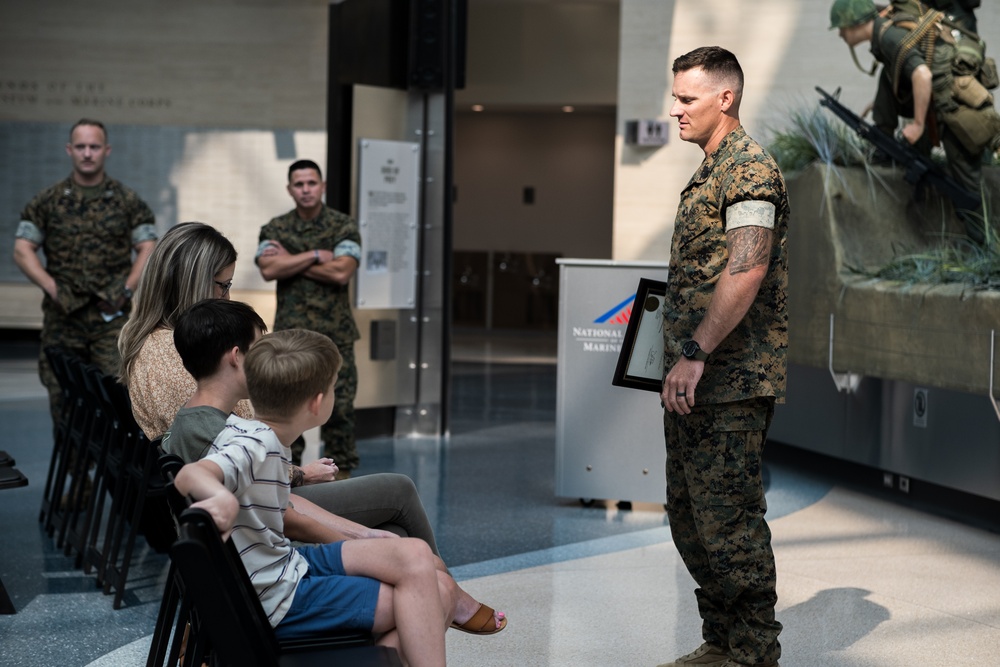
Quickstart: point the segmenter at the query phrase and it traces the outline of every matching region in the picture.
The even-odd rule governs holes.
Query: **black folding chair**
[[[189,635],[191,608],[191,596],[182,596],[183,592],[175,562],[171,559],[166,582],[159,609],[146,664],[147,667],[160,667],[178,664],[182,647],[191,660],[186,664],[201,664],[193,659],[204,656],[205,649],[198,637]],[[161,447],[157,447],[159,455],[158,462],[161,476],[167,485],[166,490],[168,504],[176,529],[177,519],[188,506],[188,501],[177,493],[172,485],[173,479],[185,462],[178,456],[164,453]]]
[[[358,667],[402,666],[398,654],[391,648],[371,646],[344,645],[343,640],[336,637],[320,637],[279,644],[245,570],[230,540],[224,543],[207,511],[190,507],[179,516],[179,537],[171,549],[171,558],[176,566],[179,587],[185,597],[190,596],[193,601],[191,619],[192,631],[206,638],[214,664],[253,667],[335,665]]]
[[[28,485],[28,479],[20,471],[13,467],[14,459],[4,452],[0,452],[5,456],[6,464],[0,464],[0,490],[22,487]],[[1,579],[0,580],[0,614],[15,614],[16,610],[11,600]]]
[[[90,461],[87,450],[92,431],[98,417],[96,398],[90,390],[86,363],[74,355],[65,355],[64,362],[71,399],[75,405],[59,467],[57,487],[64,487],[65,493],[54,501],[60,510],[49,515],[53,517],[53,527],[56,533],[56,547],[64,549],[65,555],[70,555],[76,535],[71,535],[71,528],[76,526],[85,509],[86,500],[92,486],[90,475]]]
[[[68,364],[75,357],[59,346],[48,346],[43,350],[60,387],[61,395],[61,410],[54,426],[54,437],[53,450],[44,489],[39,519],[48,535],[53,537],[57,526],[63,522],[66,508],[62,503],[67,491],[68,471],[72,457],[70,453],[74,436],[80,434],[87,416],[83,404],[83,396],[70,373]]]
[[[48,346],[43,350],[50,367],[56,378],[60,388],[61,396],[61,408],[60,413],[53,425],[54,442],[45,484],[43,491],[42,503],[39,515],[39,521],[48,531],[49,515],[57,505],[59,495],[55,494],[54,490],[56,473],[59,464],[74,406],[69,397],[70,391],[63,360],[65,353],[62,347],[56,346]],[[57,499],[53,503],[53,496]],[[59,490],[60,496],[63,491]]]
[[[95,470],[95,486],[88,512],[86,539],[82,556],[82,568],[87,574],[96,569],[98,587],[103,587],[108,558],[104,548],[105,542],[103,536],[114,529],[120,517],[115,514],[113,504],[107,501],[113,498],[121,477],[123,463],[122,459],[127,433],[126,425],[119,415],[111,395],[121,387],[114,377],[105,374],[95,367],[90,368],[92,378],[92,389],[96,394],[102,413],[101,440],[102,444]]]
[[[191,624],[193,600],[191,594],[185,595],[185,585],[181,579],[175,560],[171,559],[166,585],[162,598],[146,663],[147,667],[160,667],[177,664],[183,647],[185,664],[201,665],[210,651],[209,638],[197,622]],[[358,631],[341,631],[316,638],[278,641],[281,652],[292,652],[314,646],[370,646],[374,644],[371,633]],[[175,526],[179,525],[179,518],[190,506],[190,500],[180,495],[173,486],[174,477],[185,463],[179,456],[162,452],[162,448],[158,448],[160,473],[165,482],[168,505],[174,518]],[[223,549],[230,567],[245,575],[244,567],[232,543],[228,541]],[[261,606],[247,577],[246,598],[247,609]]]
[[[149,480],[160,477],[156,464],[158,439],[151,442],[145,437],[134,418],[126,388],[117,383],[108,386],[117,419],[123,423],[121,455],[118,465],[109,522],[105,532],[105,540],[102,550],[105,560],[103,575],[99,572],[98,579],[103,582],[103,592],[108,595],[114,590],[113,608],[119,609],[123,599],[136,541],[140,531],[144,509],[150,502],[162,498],[164,491],[162,484],[153,489]],[[165,513],[164,520],[169,520]]]
[[[100,526],[106,489],[107,457],[112,444],[111,438],[114,419],[111,407],[104,399],[101,381],[104,375],[99,368],[90,364],[81,364],[75,369],[83,392],[83,404],[90,415],[86,430],[76,452],[77,457],[70,497],[71,511],[67,512],[64,551],[67,555],[76,552],[76,565],[89,574],[91,569],[87,556],[90,534],[94,525]]]

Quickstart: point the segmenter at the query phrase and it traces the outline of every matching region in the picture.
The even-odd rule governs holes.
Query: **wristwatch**
[[[127,301],[128,300],[132,300],[133,296],[133,292],[127,285],[123,287],[123,294]]]
[[[709,354],[702,350],[697,341],[689,340],[682,344],[681,352],[684,357],[688,359],[705,362],[708,358]]]

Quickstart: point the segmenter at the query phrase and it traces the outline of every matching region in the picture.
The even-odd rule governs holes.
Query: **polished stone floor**
[[[637,504],[627,511],[611,500],[585,507],[576,499],[555,497],[555,337],[463,335],[455,337],[451,433],[449,439],[372,439],[361,442],[362,473],[397,470],[413,477],[436,530],[441,554],[468,591],[509,614],[509,628],[488,639],[449,632],[449,664],[466,666],[588,666],[657,665],[700,644],[692,581],[675,553],[662,506]],[[791,667],[1000,664],[1000,535],[877,498],[842,482],[772,461],[767,464],[769,514],[779,575],[778,618],[784,623],[782,666]],[[113,611],[111,601],[38,529],[37,516],[51,442],[47,409],[29,346],[0,344],[0,416],[4,435],[0,448],[12,453],[32,484],[0,494],[0,574],[19,613],[0,617],[0,667],[143,665],[166,567],[166,558],[144,547],[138,552],[123,609]]]

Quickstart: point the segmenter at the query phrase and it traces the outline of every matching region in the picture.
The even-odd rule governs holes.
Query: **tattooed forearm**
[[[294,488],[304,485],[304,472],[299,466],[292,465],[290,468],[290,486]]]
[[[729,273],[733,275],[746,272],[760,266],[766,266],[769,260],[772,242],[772,231],[763,227],[753,226],[746,226],[730,230],[727,234],[727,241],[730,257],[727,265]]]

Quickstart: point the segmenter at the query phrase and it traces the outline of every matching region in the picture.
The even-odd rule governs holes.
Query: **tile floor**
[[[453,632],[448,635],[449,663],[457,666],[652,667],[700,644],[692,582],[672,546],[662,507],[642,504],[623,512],[611,501],[584,508],[576,500],[554,498],[555,337],[456,335],[451,438],[446,441],[374,439],[362,442],[363,472],[398,471],[414,477],[435,527],[443,557],[471,593],[508,613],[511,625],[498,636],[480,638]],[[900,505],[774,460],[767,465],[769,514],[779,575],[778,618],[785,625],[783,667],[887,667],[919,665],[1000,664],[1000,535]],[[47,406],[28,346],[0,344],[0,422],[5,425],[0,447],[11,453],[32,484],[0,496],[0,573],[19,613],[0,617],[0,667],[143,665],[166,567],[165,557],[143,547],[137,555],[124,607],[118,611],[39,529],[37,516],[50,446]]]

